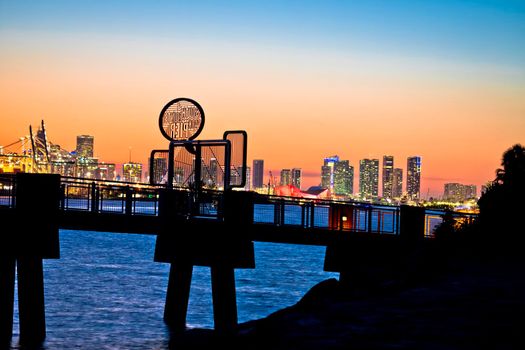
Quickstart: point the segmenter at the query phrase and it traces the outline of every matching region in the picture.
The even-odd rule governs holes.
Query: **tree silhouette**
[[[507,150],[503,155],[501,166],[504,168],[497,169],[495,180],[490,184],[482,195],[478,202],[480,210],[480,226],[483,232],[489,235],[491,239],[502,238],[506,239],[510,238],[523,240],[525,237],[525,231],[523,228],[522,217],[525,213],[525,149],[521,144],[516,144]]]
[[[525,185],[525,148],[519,144],[516,144],[505,152],[503,156],[502,163],[503,169],[498,169],[497,171],[496,182],[500,184],[517,190]]]

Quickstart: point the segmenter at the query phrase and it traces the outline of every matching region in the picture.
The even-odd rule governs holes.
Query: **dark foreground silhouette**
[[[520,145],[515,145],[503,154],[502,169],[497,169],[497,175],[479,201],[480,216],[478,221],[468,226],[455,223],[446,218],[433,242],[417,247],[405,272],[394,276],[365,266],[363,271],[371,278],[354,280],[344,284],[332,278],[315,286],[295,305],[277,312],[263,319],[241,324],[237,333],[229,336],[218,335],[212,331],[194,330],[173,336],[170,346],[175,349],[221,346],[240,349],[525,349],[525,231],[522,218],[525,213],[525,149]]]

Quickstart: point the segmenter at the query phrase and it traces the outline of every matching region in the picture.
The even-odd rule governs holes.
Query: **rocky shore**
[[[444,261],[438,270],[434,265],[426,274],[425,266],[418,267],[418,277],[369,285],[342,285],[337,279],[330,279],[316,285],[295,305],[279,311],[263,319],[240,324],[238,333],[229,337],[215,335],[212,331],[192,330],[181,336],[173,336],[173,348],[207,348],[220,345],[238,349],[525,349],[525,259],[518,257],[464,257],[459,253]]]

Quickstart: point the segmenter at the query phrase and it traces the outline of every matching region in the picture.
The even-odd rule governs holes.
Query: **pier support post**
[[[17,259],[18,285],[19,313],[20,329],[20,344],[39,344],[44,341],[46,334],[45,318],[44,297],[43,266],[41,258],[35,257],[21,257]]]
[[[186,320],[191,284],[193,268],[192,264],[188,262],[178,262],[178,261],[171,264],[168,284],[164,314],[164,319],[165,321],[173,332],[181,332],[185,330],[186,326]]]
[[[15,275],[15,259],[10,257],[2,257],[0,260],[0,348],[8,348],[12,337],[13,321],[14,293]]]
[[[400,237],[408,241],[416,242],[423,239],[425,234],[425,208],[421,207],[417,207],[402,205],[400,208]]]
[[[22,346],[37,347],[44,341],[46,334],[43,271],[42,259],[59,259],[59,233],[58,229],[60,200],[61,196],[60,175],[52,174],[40,174],[18,173],[15,178],[14,208],[10,208],[8,212],[2,213],[0,218],[24,224],[10,227],[8,234],[2,237],[2,245],[6,239],[7,244],[0,252],[1,270],[6,269],[0,275],[0,295],[1,303],[2,337],[12,338],[12,323],[13,309],[15,261],[18,280],[18,301],[20,332],[19,342]],[[11,317],[10,323],[6,317]]]
[[[237,328],[237,309],[234,271],[233,267],[221,265],[212,265],[211,268],[212,292],[213,299],[214,325],[215,330],[222,333],[231,333]]]
[[[253,195],[246,192],[225,192],[223,200],[223,212],[218,214],[217,220],[194,218],[188,219],[187,192],[167,190],[160,193],[159,204],[160,230],[156,241],[154,261],[171,264],[164,316],[165,321],[174,334],[185,330],[193,266],[205,266],[211,268],[211,279],[215,330],[219,333],[230,334],[237,329],[237,310],[234,268],[255,268],[254,243],[245,237],[246,232],[253,223]],[[174,226],[179,231],[173,235]]]

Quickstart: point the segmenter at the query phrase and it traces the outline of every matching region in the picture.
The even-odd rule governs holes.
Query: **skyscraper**
[[[291,184],[291,170],[289,169],[282,169],[280,173],[280,185],[282,186]]]
[[[379,167],[379,159],[361,159],[360,162],[359,186],[360,192],[360,196],[364,198],[374,198],[378,197],[378,189]]]
[[[96,178],[96,173],[98,166],[98,158],[87,158],[81,157],[76,160],[75,166],[75,176],[82,178]]]
[[[444,186],[444,193],[443,200],[458,202],[464,200],[465,194],[465,189],[464,185],[457,183],[445,183]]]
[[[258,159],[259,160],[253,160],[253,188],[255,189],[262,188],[263,186],[264,163],[264,160]]]
[[[393,198],[393,179],[394,173],[393,175],[394,163],[394,157],[386,154],[383,158],[382,182],[382,197],[388,199]]]
[[[330,186],[331,171],[331,167],[323,165],[321,168],[321,187],[323,188],[327,188],[327,190]]]
[[[152,161],[153,163],[153,170],[151,174],[150,173],[150,177],[152,177],[153,183],[158,184],[165,183],[167,179],[167,166],[168,168],[167,159],[165,158],[150,158],[150,166]]]
[[[407,157],[407,194],[409,199],[416,200],[420,199],[420,189],[421,167],[421,157],[417,156]]]
[[[392,192],[392,198],[401,198],[403,194],[403,170],[400,168],[395,168],[393,171]]]
[[[477,186],[472,184],[468,185],[465,185],[465,199],[472,199],[477,198]]]
[[[477,189],[475,185],[465,185],[457,183],[444,183],[444,194],[443,199],[445,200],[457,202],[466,201],[464,200],[472,199],[477,197]]]
[[[334,163],[334,193],[337,195],[349,196],[347,195],[353,194],[353,167],[349,165],[349,160],[342,160]]]
[[[246,167],[246,181],[244,189],[248,191],[251,190],[251,169],[250,167]]]
[[[334,194],[334,169],[335,163],[339,162],[339,157],[336,155],[330,157],[324,158],[324,164],[321,169],[321,186],[328,189],[330,194]]]
[[[122,169],[123,177],[125,182],[134,182],[138,183],[142,182],[142,164],[133,162],[131,162],[123,164]]]
[[[218,170],[219,168],[217,158],[211,157],[208,165],[203,164],[203,170],[204,174],[203,176],[204,180],[204,184],[209,188],[216,188],[219,186],[218,179]]]
[[[108,163],[100,162],[96,170],[96,178],[100,180],[115,180],[116,176],[116,167],[114,163]]]
[[[292,169],[291,180],[291,184],[299,189],[301,189],[301,179],[302,173],[301,168],[294,168]]]
[[[76,151],[77,157],[90,158],[92,158],[94,153],[94,137],[89,135],[81,135],[77,136],[77,144]]]

